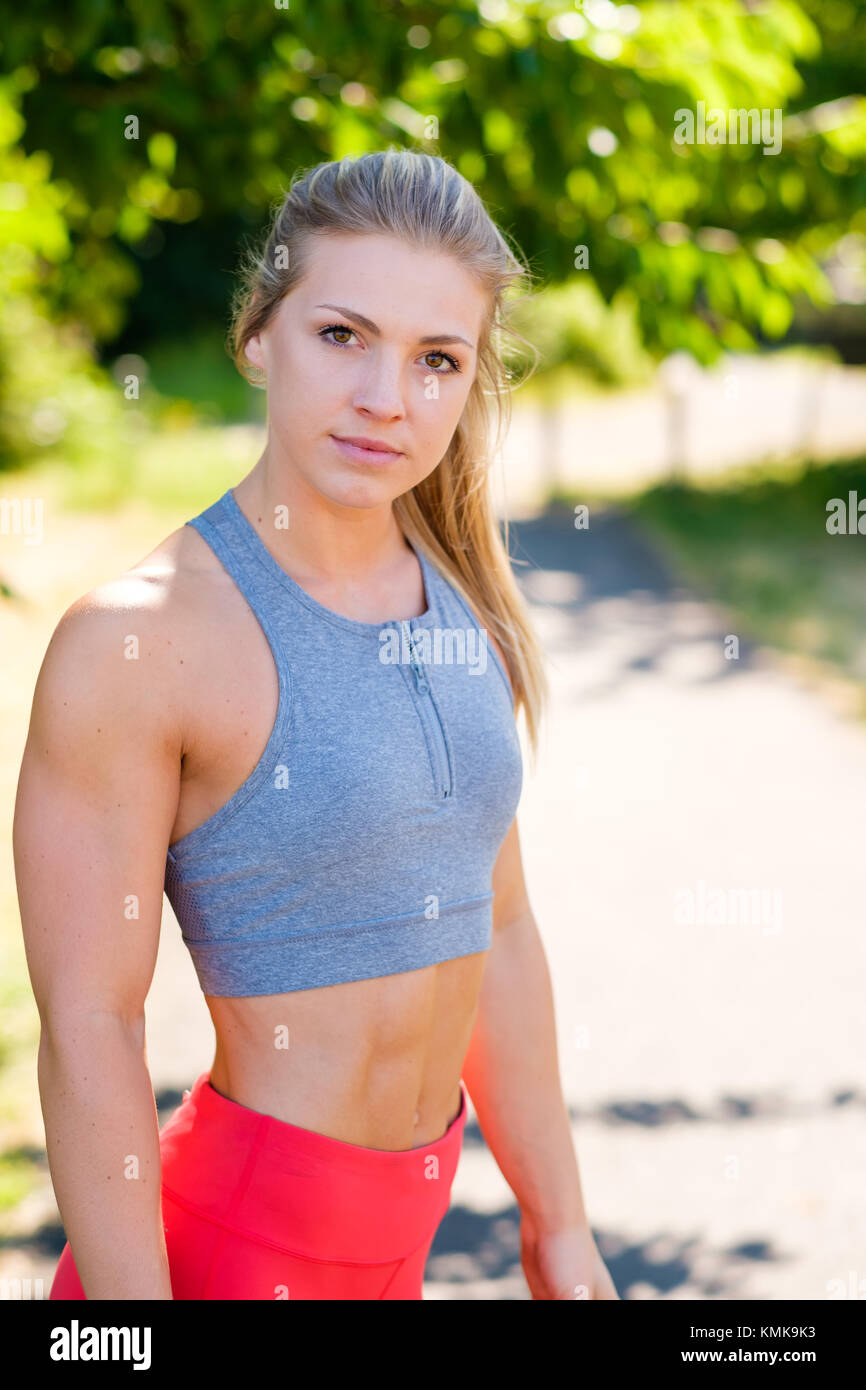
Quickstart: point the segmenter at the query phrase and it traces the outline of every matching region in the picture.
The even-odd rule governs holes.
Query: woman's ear
[[[256,334],[248,340],[244,346],[244,354],[248,361],[257,367],[263,370],[265,369],[265,363],[260,339],[260,335]]]

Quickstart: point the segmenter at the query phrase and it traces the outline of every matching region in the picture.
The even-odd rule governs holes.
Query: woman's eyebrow
[[[333,310],[355,320],[376,336],[380,336],[381,331],[375,323],[358,312],[345,307],[331,304],[319,304],[314,307]],[[419,338],[418,344],[433,344],[461,342],[474,351],[474,345],[458,334],[442,333],[444,334],[429,335]]]

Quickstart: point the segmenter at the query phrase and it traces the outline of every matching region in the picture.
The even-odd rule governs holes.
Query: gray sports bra
[[[520,798],[523,770],[511,692],[503,665],[463,598],[418,549],[428,605],[421,617],[366,624],[335,613],[318,603],[282,569],[228,491],[189,523],[206,540],[251,607],[269,643],[280,682],[275,723],[257,766],[239,789],[206,821],[169,846],[164,886],[206,995],[268,995],[394,974],[489,949],[492,923],[491,870]]]

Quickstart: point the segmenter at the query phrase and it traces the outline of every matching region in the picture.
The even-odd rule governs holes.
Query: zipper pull
[[[420,693],[427,693],[429,689],[428,683],[424,677],[423,670],[417,659],[417,655],[414,648],[411,630],[407,621],[403,619],[403,626],[409,648],[410,656],[416,683],[416,687]]]

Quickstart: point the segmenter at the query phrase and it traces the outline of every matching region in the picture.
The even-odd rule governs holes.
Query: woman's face
[[[247,343],[246,356],[267,373],[269,452],[309,486],[338,505],[373,508],[389,503],[432,473],[444,455],[458,423],[477,369],[477,345],[488,301],[473,276],[448,254],[414,249],[400,239],[385,235],[342,234],[312,237],[306,276],[282,301],[267,328]],[[385,455],[336,441],[371,440],[399,451]]]

